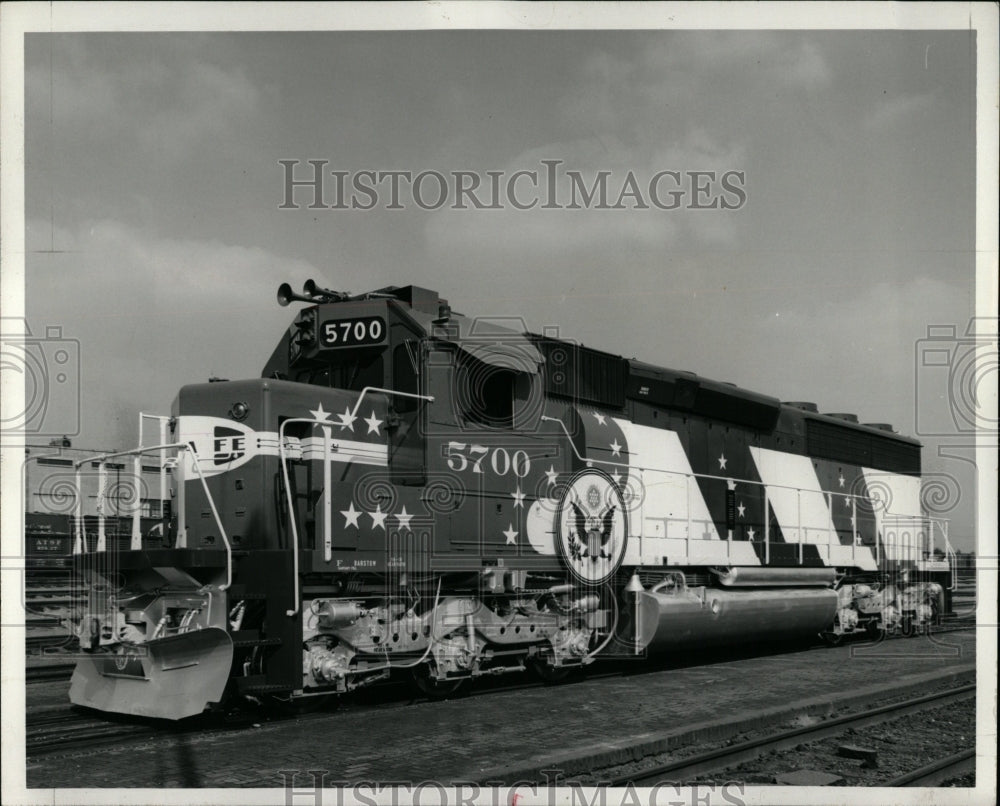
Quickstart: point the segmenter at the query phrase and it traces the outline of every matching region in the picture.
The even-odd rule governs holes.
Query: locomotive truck
[[[99,710],[173,719],[189,717],[241,697],[293,701],[346,692],[406,672],[430,695],[446,694],[468,678],[530,669],[551,681],[605,656],[634,657],[697,646],[820,634],[832,644],[848,635],[923,632],[949,608],[953,558],[945,523],[921,512],[920,444],[882,424],[862,424],[850,414],[821,414],[813,403],[788,403],[732,385],[603,352],[546,333],[528,333],[518,320],[472,318],[456,313],[434,290],[392,286],[353,296],[308,282],[302,295],[282,284],[279,303],[304,302],[257,379],[200,383],[181,388],[157,444],[87,459],[101,463],[158,454],[170,487],[169,530],[154,546],[140,537],[114,549],[78,528],[74,548],[74,569],[87,588],[87,604],[75,626],[82,651],[70,687],[71,702]]]

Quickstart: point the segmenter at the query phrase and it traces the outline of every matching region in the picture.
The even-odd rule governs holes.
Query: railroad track
[[[44,708],[28,711],[26,745],[27,756],[40,756],[155,736],[168,736],[194,732],[201,734],[230,732],[234,729],[286,724],[291,718],[304,723],[337,717],[335,711],[403,709],[430,700],[428,696],[416,694],[408,682],[393,680],[360,691],[350,698],[338,698],[334,709],[316,700],[322,710],[309,712],[249,708],[223,717],[219,714],[201,716],[175,723],[134,719],[118,715],[100,714],[73,707]],[[795,744],[822,738],[816,730],[842,731],[841,722],[857,727],[859,719],[885,712],[877,721],[886,721],[908,712],[904,708],[931,707],[925,703],[945,704],[947,697],[971,696],[974,687],[969,687],[886,707],[877,711],[832,721],[816,727],[792,732],[788,740]],[[473,695],[479,697],[539,688],[547,683],[531,679],[518,680],[486,678]],[[601,670],[593,670],[582,679],[591,680],[633,674],[663,672],[664,668],[611,661]],[[37,682],[69,679],[74,664],[54,664],[26,670],[29,682]],[[632,776],[621,780],[644,781],[659,774],[676,776],[690,774],[684,767],[670,766],[643,774],[641,780]],[[774,749],[774,745],[761,745],[754,755]],[[728,758],[720,763],[727,766],[740,760]],[[681,763],[690,765],[692,758]]]
[[[829,720],[818,724],[785,731],[766,737],[744,741],[725,747],[701,753],[651,768],[610,779],[607,783],[611,786],[639,785],[644,786],[667,782],[686,782],[709,773],[715,773],[755,758],[765,753],[783,750],[842,734],[846,731],[893,720],[905,715],[950,704],[975,696],[975,684],[970,684],[942,692],[904,700],[900,702]],[[911,784],[888,784],[901,786]]]
[[[27,666],[25,672],[26,683],[42,682],[46,682],[54,680],[67,680],[71,677],[76,663],[61,663],[41,666]]]
[[[975,770],[975,749],[971,748],[938,760],[897,778],[885,785],[891,787],[932,787],[937,786],[953,778]]]
[[[74,637],[67,633],[56,633],[50,632],[44,635],[30,634],[25,637],[25,649],[30,654],[35,650],[58,648],[70,648],[74,642]]]
[[[45,714],[29,714],[26,724],[25,746],[26,756],[33,757],[78,749],[140,737],[157,735],[163,732],[161,727],[148,724],[124,724],[117,722],[109,722],[105,719],[82,716],[79,712],[71,708]]]
[[[416,694],[409,681],[393,680],[359,692],[354,697],[335,700],[338,708],[304,712],[295,710],[283,711],[272,708],[249,709],[228,714],[206,714],[175,723],[161,720],[144,720],[121,715],[97,713],[72,706],[45,707],[27,714],[25,746],[27,757],[38,757],[156,736],[172,736],[194,733],[199,735],[220,734],[252,725],[256,728],[282,725],[292,720],[303,723],[333,719],[342,711],[403,709],[431,700],[425,695]],[[488,685],[476,693],[476,697],[546,686],[542,680],[524,680],[517,683],[502,685]],[[621,675],[619,668],[587,675],[587,680]],[[300,705],[310,705],[310,700],[301,700]]]

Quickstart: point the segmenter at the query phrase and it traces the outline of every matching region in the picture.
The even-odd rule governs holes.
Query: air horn
[[[280,306],[286,306],[295,301],[304,302],[312,304],[343,300],[348,298],[348,294],[318,287],[314,280],[310,279],[305,282],[302,294],[296,294],[288,283],[282,283],[277,292],[277,300]]]

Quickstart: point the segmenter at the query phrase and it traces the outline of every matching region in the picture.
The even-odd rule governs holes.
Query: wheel
[[[340,703],[340,697],[335,693],[328,694],[318,694],[306,697],[288,698],[277,696],[270,697],[266,702],[280,715],[292,717],[334,709]]]
[[[430,699],[435,700],[441,700],[446,699],[456,693],[465,681],[465,678],[440,681],[434,675],[432,664],[428,662],[416,666],[411,672],[414,683],[419,691]]]
[[[865,630],[869,638],[874,641],[878,641],[884,639],[885,631],[879,624],[877,620],[872,620],[865,623]]]
[[[839,646],[843,641],[844,635],[840,633],[828,632],[823,632],[820,634],[822,639],[827,646],[834,647]]]
[[[553,685],[563,682],[570,676],[573,668],[565,667],[557,667],[552,665],[542,658],[537,657],[533,657],[526,660],[526,665],[533,674],[546,684]]]

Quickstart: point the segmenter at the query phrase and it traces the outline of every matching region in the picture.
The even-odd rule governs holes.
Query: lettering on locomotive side
[[[228,464],[243,457],[246,451],[246,438],[243,432],[228,428],[218,426],[214,429],[213,450],[214,465]]]
[[[376,560],[362,559],[352,559],[348,560],[337,558],[335,564],[338,570],[356,570],[359,568],[372,568],[377,566]]]

